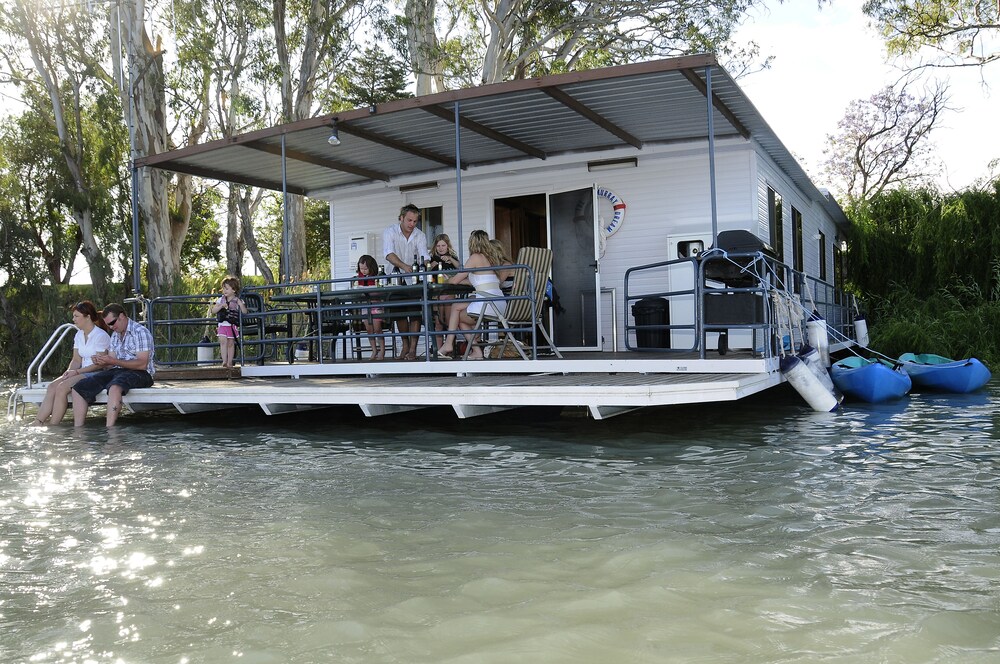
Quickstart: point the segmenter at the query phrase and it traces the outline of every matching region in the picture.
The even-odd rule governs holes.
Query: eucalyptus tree
[[[267,96],[261,93],[264,74],[270,65],[268,35],[270,17],[265,6],[255,2],[228,2],[224,0],[213,0],[216,24],[219,28],[213,53],[215,72],[212,109],[220,136],[227,137],[265,126],[273,115]],[[241,275],[244,250],[249,253],[257,269],[268,283],[275,283],[274,273],[263,255],[258,242],[253,222],[265,193],[263,189],[230,183],[228,187],[226,249],[227,270],[228,274]]]
[[[107,291],[110,265],[97,239],[95,209],[103,192],[95,187],[93,166],[100,166],[92,153],[96,148],[94,135],[85,137],[85,107],[101,96],[101,84],[95,81],[91,59],[79,57],[84,53],[106,53],[107,44],[91,15],[80,6],[69,4],[45,8],[23,0],[15,0],[0,7],[0,28],[9,38],[3,45],[5,58],[25,92],[23,96],[33,102],[46,97],[52,112],[43,115],[48,121],[55,148],[65,164],[74,195],[66,198],[73,218],[80,231],[81,251],[87,261],[96,298],[102,299]],[[115,162],[121,159],[112,138],[104,145],[112,149],[101,156]]]
[[[276,60],[272,72],[280,95],[280,122],[292,122],[318,114],[317,93],[319,87],[336,78],[336,72],[340,71],[358,46],[356,37],[364,33],[364,28],[382,7],[381,3],[371,0],[272,0],[272,25]],[[289,194],[285,203],[286,234],[288,238],[283,277],[296,277],[307,271],[306,234],[303,215],[303,196]]]
[[[405,0],[401,20],[407,31],[408,55],[417,78],[417,95],[457,85],[483,84],[549,73],[628,63],[654,58],[710,51],[738,61],[736,69],[743,69],[742,61],[757,54],[753,44],[748,51],[732,46],[732,32],[756,0],[596,0],[584,3],[537,0],[447,0],[443,4],[432,0]]]
[[[21,304],[27,291],[39,291],[39,286],[51,276],[42,261],[38,260],[36,227],[40,222],[49,221],[47,211],[37,192],[33,164],[19,164],[5,145],[0,152],[0,249],[0,344],[6,351],[0,359],[0,375],[11,374],[17,352],[32,326],[24,314]],[[5,141],[12,128],[9,122],[4,125],[0,141]]]
[[[73,257],[80,246],[79,228],[55,201],[54,191],[65,188],[71,179],[45,122],[30,110],[17,117],[6,119],[0,127],[0,192],[0,260],[0,290],[22,284],[63,283],[68,279]]]
[[[1,212],[4,222],[4,253],[7,257],[4,272],[36,274],[29,266],[14,266],[11,261],[22,261],[40,266],[50,284],[68,283],[74,261],[82,245],[82,233],[64,203],[72,198],[73,180],[59,150],[57,137],[51,131],[50,120],[29,108],[19,116],[8,118],[0,129],[0,143],[3,147],[0,163],[0,199],[3,205]]]
[[[133,0],[109,6],[108,17],[112,42],[110,53],[113,74],[107,77],[117,89],[128,128],[132,160],[169,150],[164,40],[169,36],[152,7],[148,9],[146,0]],[[136,191],[135,199],[146,247],[148,288],[153,296],[166,292],[175,282],[181,273],[180,258],[187,225],[169,215],[169,176],[161,170],[146,167],[134,171],[133,186]]]

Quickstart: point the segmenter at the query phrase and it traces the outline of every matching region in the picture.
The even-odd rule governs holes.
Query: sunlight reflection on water
[[[642,662],[997,661],[1000,656],[1000,524],[996,411],[999,387],[963,397],[916,396],[898,403],[814,415],[784,396],[595,422],[569,417],[510,423],[510,418],[457,421],[452,415],[338,422],[330,413],[291,418],[237,415],[132,418],[110,433],[101,427],[30,429],[11,424],[0,427],[0,580],[0,660],[87,662]]]

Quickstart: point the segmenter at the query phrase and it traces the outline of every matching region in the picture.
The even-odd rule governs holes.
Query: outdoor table
[[[322,345],[322,323],[341,321],[349,327],[351,323],[365,317],[372,318],[371,307],[383,307],[382,317],[386,319],[401,318],[408,315],[412,316],[415,308],[419,308],[425,332],[425,347],[430,348],[432,333],[434,329],[432,307],[441,296],[464,297],[473,294],[475,289],[468,283],[420,283],[414,284],[383,286],[369,286],[335,290],[322,290],[300,293],[284,293],[271,296],[272,302],[302,304],[302,312],[309,316],[310,337],[317,336],[317,341]],[[336,313],[332,317],[325,315],[332,311]]]

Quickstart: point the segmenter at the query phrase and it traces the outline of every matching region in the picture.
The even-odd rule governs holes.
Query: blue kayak
[[[912,386],[911,378],[900,368],[894,368],[890,365],[878,360],[870,360],[855,356],[851,356],[836,362],[832,365],[830,371],[833,382],[845,395],[871,403],[878,403],[900,398],[907,394]]]
[[[938,355],[907,353],[899,357],[899,361],[915,386],[927,389],[956,393],[967,393],[980,389],[991,379],[991,373],[987,367],[976,358],[956,360]]]

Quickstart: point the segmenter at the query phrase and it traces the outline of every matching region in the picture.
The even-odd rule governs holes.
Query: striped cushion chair
[[[528,359],[521,344],[514,337],[515,332],[529,334],[536,327],[548,346],[557,357],[563,357],[546,330],[542,320],[543,304],[552,261],[552,251],[546,248],[534,247],[521,247],[514,264],[525,265],[530,269],[515,268],[514,282],[505,312],[500,313],[493,307],[485,306],[477,319],[474,331],[484,332],[488,325],[496,326],[497,341],[479,341],[480,346],[499,346],[496,356],[503,357],[508,347],[515,349],[522,359]],[[466,349],[464,358],[468,356],[471,346]]]

